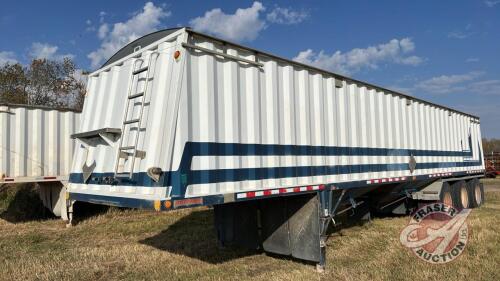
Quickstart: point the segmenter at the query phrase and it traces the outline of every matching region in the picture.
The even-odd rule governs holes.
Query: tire
[[[462,209],[471,208],[470,204],[468,188],[466,182],[462,180],[462,181],[455,182],[452,186],[452,192],[453,196],[455,199],[455,204],[452,206],[458,209]]]
[[[453,195],[452,189],[449,183],[448,182],[444,182],[442,186],[441,192],[440,195],[440,200],[441,202],[450,206],[455,206],[455,201],[456,201]]]
[[[484,197],[484,187],[483,183],[480,182],[478,186],[476,187],[475,194],[478,194],[475,196],[478,196],[477,201],[478,205],[477,206],[479,207],[483,205],[486,200]]]
[[[472,179],[467,183],[469,196],[470,207],[472,208],[476,208],[482,205],[482,204],[484,200],[484,191],[480,182],[479,179]]]

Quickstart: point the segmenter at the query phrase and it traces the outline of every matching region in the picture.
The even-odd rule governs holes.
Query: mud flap
[[[317,195],[303,195],[297,196],[271,199],[261,206],[261,212],[263,249],[268,252],[284,255],[289,255],[296,258],[309,261],[320,262],[321,255],[320,240],[319,201]]]
[[[320,262],[322,258],[322,250],[320,246],[320,231],[319,200],[317,194],[308,194],[298,196],[282,197],[251,201],[225,204],[214,206],[215,225],[219,242],[222,246],[238,246],[253,249],[263,248],[266,252],[289,256],[307,261]]]

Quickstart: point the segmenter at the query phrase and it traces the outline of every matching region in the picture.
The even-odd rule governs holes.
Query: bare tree
[[[27,103],[27,99],[26,90],[28,86],[28,80],[26,74],[27,69],[20,64],[16,63],[17,64],[6,64],[0,68],[0,102],[5,103],[18,103],[23,104]]]
[[[85,83],[80,79],[81,75],[74,62],[70,58],[66,58],[62,61],[57,61],[42,59],[36,59],[32,61],[30,65],[25,67],[19,64],[7,64],[0,68],[0,101],[4,102],[34,105],[42,105],[57,108],[63,107],[76,109],[78,110],[82,108],[85,94]]]
[[[493,139],[495,138],[489,139],[483,138],[482,142],[483,144],[483,150],[485,155],[488,155],[492,153],[493,152],[500,152],[500,139]]]

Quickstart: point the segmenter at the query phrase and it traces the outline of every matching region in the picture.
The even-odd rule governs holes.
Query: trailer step
[[[119,150],[128,150],[135,149],[135,146],[123,146],[125,147],[120,147]]]
[[[124,121],[123,125],[124,123],[124,125],[129,124],[137,123],[141,120],[139,119],[132,119],[130,120]]]
[[[132,75],[136,75],[141,73],[147,70],[148,70],[148,66],[144,67],[134,71],[132,74]]]
[[[129,96],[128,99],[132,99],[143,96],[144,94],[144,92],[139,92],[139,93],[132,95]]]

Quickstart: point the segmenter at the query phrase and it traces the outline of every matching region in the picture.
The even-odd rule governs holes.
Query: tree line
[[[492,152],[500,152],[500,139],[491,138],[493,139],[482,138],[484,139],[482,141],[484,154],[485,156],[490,155],[491,155]]]
[[[76,65],[71,58],[66,58],[62,60],[35,59],[28,65],[23,65],[19,63],[7,63],[0,67],[0,103],[9,103],[46,106],[56,108],[66,108],[78,110],[82,110],[85,94],[85,86],[84,77],[85,73],[77,69]]]

